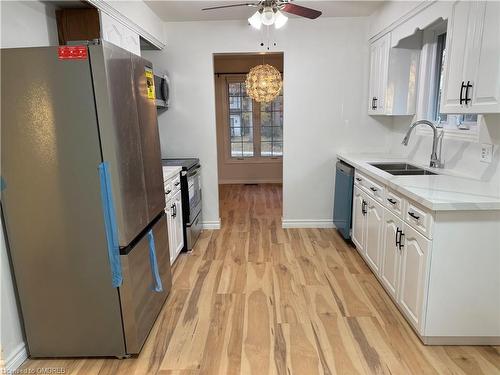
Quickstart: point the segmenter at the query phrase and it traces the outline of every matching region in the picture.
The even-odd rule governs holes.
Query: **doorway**
[[[214,54],[214,66],[216,109],[217,142],[220,212],[223,227],[230,222],[230,216],[248,211],[252,216],[244,218],[251,220],[257,216],[280,223],[282,211],[283,142],[283,88],[278,96],[268,103],[254,101],[248,94],[245,85],[246,76],[252,67],[262,64],[272,65],[283,75],[283,53],[245,54]]]

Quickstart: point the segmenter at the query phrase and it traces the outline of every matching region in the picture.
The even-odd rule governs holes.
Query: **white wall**
[[[284,156],[283,165],[284,203],[283,220],[289,224],[310,222],[315,225],[332,224],[334,165],[336,153],[341,150],[356,151],[383,151],[388,149],[392,119],[375,119],[368,117],[364,106],[368,80],[368,47],[367,42],[368,20],[364,18],[321,18],[315,21],[291,19],[284,29],[272,33],[271,40],[278,43],[272,50],[284,52]],[[144,56],[170,73],[173,90],[171,109],[159,116],[159,122],[163,157],[200,157],[203,167],[204,221],[213,222],[219,220],[214,86],[213,69],[213,53],[236,52],[259,52],[263,34],[250,28],[245,21],[215,21],[166,23],[166,33],[169,43],[165,50],[145,52]]]

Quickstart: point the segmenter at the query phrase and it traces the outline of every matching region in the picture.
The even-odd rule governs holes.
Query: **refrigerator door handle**
[[[111,181],[108,162],[103,162],[98,165],[101,189],[101,198],[105,225],[105,229],[107,241],[108,255],[111,270],[113,287],[120,287],[123,281],[118,236],[118,231],[111,187]]]
[[[155,242],[153,233],[152,229],[147,233],[147,237],[149,245],[149,251],[151,271],[153,277],[154,283],[153,291],[157,292],[163,292],[163,288],[158,266],[156,255],[155,246]]]

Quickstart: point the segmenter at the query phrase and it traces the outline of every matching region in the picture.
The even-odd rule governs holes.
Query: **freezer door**
[[[154,247],[158,268],[163,290],[159,292],[154,290],[155,280],[150,257],[150,244],[146,233],[127,255],[122,255],[121,259],[123,274],[123,284],[120,289],[126,346],[128,354],[135,354],[140,351],[165,301],[170,291],[172,283],[166,216],[162,215],[152,228],[154,240]]]
[[[147,212],[148,222],[154,219],[165,207],[165,201],[161,160],[161,155],[157,117],[157,113],[154,95],[154,88],[148,91],[148,85],[154,85],[154,78],[152,68],[152,64],[140,57],[132,54],[135,95],[141,139],[141,144],[145,184],[147,195]]]
[[[152,220],[148,214],[147,192],[144,175],[143,160],[141,145],[141,135],[135,93],[132,53],[106,42],[101,45],[95,45],[89,47],[92,72],[103,159],[109,163],[118,229],[119,244],[123,247],[128,245]]]
[[[2,49],[1,54],[1,172],[5,183],[1,198],[7,244],[11,256],[30,357],[120,356],[126,354],[118,289],[113,287],[107,251],[98,167],[101,162],[101,155],[89,59],[62,60],[58,58],[58,47]]]

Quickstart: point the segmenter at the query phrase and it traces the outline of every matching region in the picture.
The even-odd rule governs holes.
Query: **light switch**
[[[493,149],[493,145],[492,144],[488,144],[484,143],[481,146],[481,155],[480,160],[481,162],[490,163],[492,162]]]

